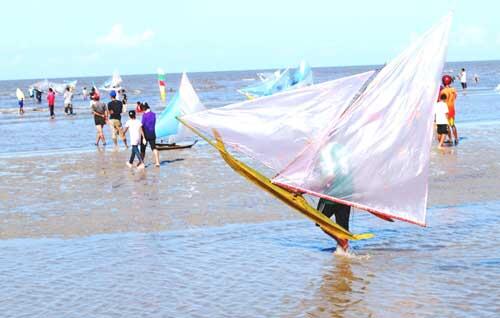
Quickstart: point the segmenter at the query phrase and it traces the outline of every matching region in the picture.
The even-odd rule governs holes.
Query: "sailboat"
[[[181,125],[177,119],[177,117],[191,114],[206,110],[206,109],[199,99],[185,72],[182,75],[180,85],[177,92],[160,115],[156,122],[155,133],[157,138],[169,138],[169,143],[157,143],[157,150],[169,150],[190,148],[197,143],[197,139],[192,142],[182,142],[197,137],[192,132]]]
[[[353,207],[370,213],[387,221],[399,220],[422,226],[426,225],[426,209],[428,193],[428,175],[432,137],[434,107],[445,59],[452,16],[450,14],[415,41],[404,51],[381,69],[358,74],[303,88],[181,117],[180,121],[216,148],[228,165],[250,181],[309,218],[330,235],[343,240],[358,240],[372,237],[372,233],[354,234],[348,231],[312,207],[305,198],[321,198]],[[274,176],[268,177],[233,157],[226,146],[266,165],[275,172]]]
[[[122,87],[121,85],[123,81],[121,77],[118,72],[119,71],[114,71],[114,72],[111,78],[104,82],[100,88],[102,90],[107,91],[116,90],[114,91],[119,91],[123,88]]]
[[[40,91],[44,92],[48,91],[49,88],[52,88],[56,93],[63,94],[67,87],[69,87],[73,90],[76,90],[77,80],[72,81],[58,82],[48,81],[50,80],[46,79],[32,84],[30,87],[34,88]]]
[[[278,70],[273,73],[259,73],[257,74],[261,82],[248,86],[237,91],[246,96],[250,100],[255,98],[272,95],[279,92],[308,86],[313,84],[313,77],[311,67],[304,61],[302,61],[297,69],[293,72],[288,68],[283,71]]]

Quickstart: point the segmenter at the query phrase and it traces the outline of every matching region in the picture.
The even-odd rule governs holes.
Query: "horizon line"
[[[232,69],[212,71],[188,71],[170,72],[166,72],[165,75],[174,75],[181,74],[184,72],[192,74],[195,73],[208,73],[231,72],[254,71],[260,71],[275,70],[283,68],[286,68],[286,65],[281,67],[258,68],[254,69]],[[108,77],[113,75],[111,74],[107,74],[103,75],[74,76],[60,77],[48,77],[26,78],[0,79],[0,82],[7,81],[16,81],[33,80],[56,79],[76,79],[96,77]],[[385,64],[375,64],[341,65],[319,66],[311,66],[312,69],[325,68],[337,68],[360,67],[376,67]],[[483,60],[474,60],[452,61],[445,61],[445,63],[460,63],[483,62],[491,62],[500,61],[500,59],[487,59]],[[156,71],[151,73],[120,73],[121,76],[131,76],[152,75],[156,74]]]

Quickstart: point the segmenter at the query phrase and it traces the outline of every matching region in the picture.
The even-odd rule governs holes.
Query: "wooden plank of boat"
[[[193,143],[189,144],[178,144],[174,143],[168,144],[169,143],[162,144],[164,143],[158,143],[157,142],[156,147],[159,151],[168,150],[172,150],[185,149],[190,148],[196,144],[198,140],[195,140]]]

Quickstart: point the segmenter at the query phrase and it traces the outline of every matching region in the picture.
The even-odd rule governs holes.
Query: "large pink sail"
[[[329,199],[345,203],[389,217],[425,226],[430,148],[432,139],[434,107],[445,59],[451,16],[447,16],[443,21],[430,30],[405,51],[385,66],[373,79],[362,94],[347,110],[340,120],[331,123],[324,133],[274,179],[273,183]]]
[[[385,216],[424,225],[427,199],[428,171],[433,121],[433,108],[445,59],[451,15],[430,30],[376,74],[369,72],[259,99],[244,102],[183,117],[188,124],[212,137],[214,128],[226,144],[274,169],[278,173],[273,182],[283,187],[344,203]]]

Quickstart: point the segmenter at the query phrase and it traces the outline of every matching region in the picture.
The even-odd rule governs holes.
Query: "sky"
[[[116,69],[122,74],[151,74],[161,67],[168,73],[186,72],[284,68],[296,66],[303,58],[313,67],[382,64],[394,57],[414,39],[438,22],[449,10],[454,10],[454,19],[449,44],[448,61],[492,60],[500,59],[500,21],[498,17],[500,2],[490,0],[420,1],[364,0],[304,0],[300,1],[262,0],[223,0],[107,1],[51,1],[18,0],[2,2],[0,15],[0,37],[2,41],[0,53],[0,80],[38,78],[50,78],[110,75]]]

